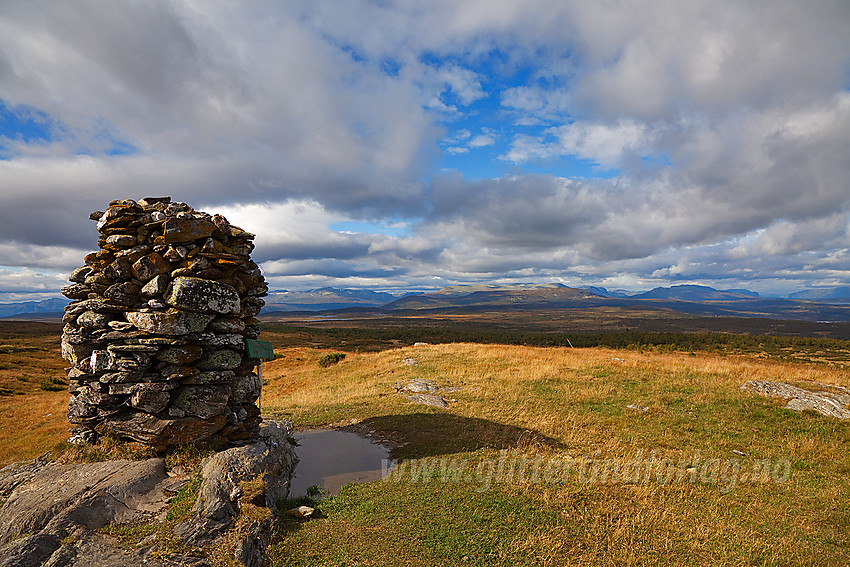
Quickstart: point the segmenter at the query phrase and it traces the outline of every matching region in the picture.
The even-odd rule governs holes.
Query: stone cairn
[[[92,443],[101,435],[138,441],[158,449],[205,440],[237,441],[256,437],[260,420],[257,403],[262,384],[254,369],[258,361],[246,357],[245,340],[259,337],[257,318],[268,288],[258,267],[250,258],[253,235],[231,224],[222,216],[199,212],[168,197],[150,198],[112,201],[105,212],[97,211],[89,216],[97,222],[99,250],[85,256],[85,266],[75,269],[62,293],[72,301],[65,310],[61,355],[73,365],[69,370],[69,419],[75,426],[73,438]]]

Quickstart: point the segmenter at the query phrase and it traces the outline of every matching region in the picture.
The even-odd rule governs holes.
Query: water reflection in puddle
[[[353,433],[334,430],[311,430],[297,433],[298,446],[294,448],[299,460],[291,483],[290,496],[303,496],[310,486],[317,485],[322,486],[325,495],[337,495],[343,486],[352,482],[368,482],[380,479],[382,475],[382,466],[386,466],[389,459],[389,449]]]

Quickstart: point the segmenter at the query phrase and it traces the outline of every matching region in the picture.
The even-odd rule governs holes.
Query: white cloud
[[[610,125],[596,123],[576,122],[562,126],[547,129],[541,138],[525,135],[519,135],[514,139],[510,149],[502,158],[517,163],[522,163],[538,159],[545,159],[558,156],[572,156],[593,162],[605,167],[619,167],[625,154],[634,154],[638,157],[651,153],[653,149],[654,136],[645,125],[630,121],[623,120]]]
[[[467,129],[462,129],[456,132],[451,136],[446,137],[441,140],[445,152],[455,155],[464,154],[468,153],[472,149],[476,149],[493,145],[497,142],[497,134],[491,129],[486,127],[481,129],[480,133],[473,137],[471,131]]]
[[[59,288],[68,284],[67,273],[62,273],[46,270],[39,270],[28,268],[11,268],[0,265],[0,302],[35,301],[57,297]]]
[[[492,131],[488,129],[484,129],[482,133],[478,135],[469,141],[469,148],[478,148],[483,147],[490,146],[496,143],[496,139],[495,135]]]
[[[550,121],[564,121],[570,116],[573,103],[571,94],[567,90],[537,85],[523,85],[506,89],[501,96],[501,105],[518,116],[515,122],[519,125],[534,125]]]

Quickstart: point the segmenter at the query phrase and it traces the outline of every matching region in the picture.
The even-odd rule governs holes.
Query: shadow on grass
[[[567,449],[564,444],[533,430],[499,423],[479,418],[473,418],[444,413],[416,413],[404,415],[391,415],[369,418],[345,429],[360,433],[371,432],[374,438],[385,440],[392,446],[391,457],[398,459],[418,458],[469,451],[485,448],[499,449],[518,448],[534,448]]]

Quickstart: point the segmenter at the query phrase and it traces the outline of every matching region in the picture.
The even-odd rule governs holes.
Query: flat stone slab
[[[173,309],[165,312],[139,312],[135,311],[127,312],[125,316],[127,321],[139,329],[154,334],[176,336],[180,336],[203,331],[209,322],[214,318],[213,314],[189,312]]]
[[[419,393],[421,394],[415,394],[411,396],[406,396],[406,399],[414,403],[427,405],[437,407],[445,408],[449,405],[447,401],[441,397],[436,395]]]
[[[422,379],[415,379],[405,383],[397,383],[392,387],[397,391],[404,391],[414,393],[424,393],[435,394],[442,389],[434,382]]]
[[[812,410],[824,415],[835,417],[841,419],[850,419],[850,389],[842,387],[816,383],[812,383],[813,390],[807,390],[782,382],[774,382],[758,380],[750,380],[740,388],[767,397],[777,397],[789,400],[784,408],[795,411]]]

